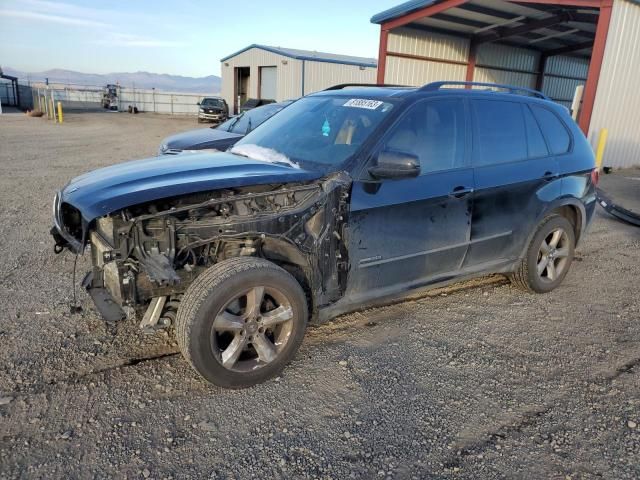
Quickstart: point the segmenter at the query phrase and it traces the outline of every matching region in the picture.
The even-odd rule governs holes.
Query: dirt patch
[[[280,378],[248,390],[227,391],[204,384],[177,353],[175,342],[165,334],[143,335],[134,321],[122,323],[115,331],[106,328],[84,293],[80,293],[81,314],[70,314],[73,257],[53,254],[49,232],[52,194],[74,176],[94,168],[154,154],[163,136],[198,126],[193,119],[144,114],[67,114],[63,125],[23,115],[0,115],[0,305],[0,478],[127,477],[158,478],[639,478],[640,449],[640,230],[599,213],[563,286],[549,295],[528,295],[513,288],[499,276],[431,292],[427,297],[349,315],[310,330],[299,354]],[[78,272],[88,270],[88,258],[79,259]]]

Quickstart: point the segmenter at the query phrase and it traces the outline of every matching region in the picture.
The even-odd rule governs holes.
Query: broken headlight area
[[[85,225],[80,211],[71,205],[61,201],[59,192],[54,198],[53,207],[53,221],[54,225],[50,231],[55,243],[54,249],[55,253],[60,253],[66,248],[77,254],[82,252],[84,246],[85,236]]]
[[[92,289],[101,289],[101,297],[108,292],[109,301],[121,307],[130,306],[142,310],[154,299],[161,297],[173,298],[173,305],[194,279],[208,267],[226,259],[241,256],[256,256],[270,259],[303,277],[319,303],[328,303],[336,300],[343,294],[346,281],[347,253],[342,237],[342,228],[347,210],[349,178],[339,173],[321,183],[261,186],[196,194],[139,205],[98,219],[93,223],[88,239],[90,245],[93,269],[90,281],[86,282],[90,293]],[[163,315],[163,303],[156,300],[151,305]],[[101,313],[105,316],[104,304]]]

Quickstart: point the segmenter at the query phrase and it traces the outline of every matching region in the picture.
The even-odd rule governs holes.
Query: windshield
[[[234,117],[219,125],[217,128],[230,132],[244,135],[254,129],[283,108],[283,105],[268,105],[253,109]]]
[[[282,155],[292,163],[307,162],[324,165],[327,169],[343,164],[367,140],[384,118],[388,116],[394,105],[388,101],[358,98],[317,96],[303,98],[293,103],[260,128],[253,130],[230,151],[252,157],[245,147],[251,145],[267,149]]]
[[[223,103],[221,99],[210,98],[206,98],[202,100],[201,104],[202,106],[215,107],[222,107]]]

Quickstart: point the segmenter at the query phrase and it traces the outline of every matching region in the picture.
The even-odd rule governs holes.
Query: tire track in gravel
[[[106,373],[140,365],[150,362],[174,357],[180,355],[180,351],[173,351],[145,357],[131,358],[122,360],[115,364],[95,369],[79,374],[74,374],[58,379],[31,384],[26,387],[17,389],[12,393],[16,396],[22,396],[44,394],[48,394],[60,386],[65,388],[69,385],[78,384],[92,377]]]
[[[492,427],[477,431],[461,431],[459,435],[464,439],[453,446],[454,451],[445,462],[445,467],[450,469],[459,468],[466,457],[480,454],[486,450],[497,445],[499,440],[504,441],[514,434],[522,432],[525,428],[534,426],[548,414],[566,409],[568,400],[574,397],[575,392],[569,391],[560,395],[554,395],[540,404],[531,405],[521,408],[519,412],[503,415]],[[640,355],[624,362],[614,369],[598,378],[591,379],[593,383],[611,383],[624,374],[636,373],[635,369],[640,363]],[[601,474],[596,472],[590,472],[599,475]]]

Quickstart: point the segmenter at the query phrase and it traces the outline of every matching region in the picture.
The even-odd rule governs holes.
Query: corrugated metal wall
[[[287,99],[296,98],[301,95],[302,74],[301,61],[273,53],[262,49],[252,48],[221,63],[221,75],[222,79],[221,94],[232,110],[234,102],[234,67],[250,67],[249,91],[248,98],[258,98],[258,79],[260,66],[277,66],[277,101],[282,101]]]
[[[376,83],[377,69],[372,67],[362,67],[355,65],[348,65],[324,62],[316,62],[307,60],[304,67],[305,77],[304,91],[305,95],[311,93],[325,89],[333,85],[344,83]]]
[[[522,73],[517,71],[535,72],[539,61],[539,53],[529,50],[507,46],[488,43],[480,46],[476,56],[476,62],[477,66],[474,75],[474,81],[480,82],[497,83],[520,86],[534,89],[536,81],[536,75],[531,73]],[[515,71],[507,71],[488,68],[486,67],[497,67],[504,69],[517,70]]]
[[[405,58],[391,55],[395,53],[433,58],[461,62],[467,62],[469,43],[467,39],[451,36],[425,32],[420,30],[409,28],[400,28],[390,32],[388,39],[388,52],[385,71],[385,83],[407,85],[422,85],[433,81],[444,80],[464,80],[467,66],[420,59]]]
[[[420,85],[434,81],[445,80],[465,80],[466,66],[418,59],[394,56],[392,53],[440,59],[457,62],[467,62],[469,43],[467,39],[406,27],[391,31],[388,40],[388,54],[386,64],[385,83],[412,85]],[[535,89],[540,56],[536,51],[496,44],[488,43],[481,45],[478,49],[476,60],[477,66],[474,73],[474,81],[480,82],[509,84]],[[547,63],[546,70],[550,75],[544,77],[543,88],[544,93],[570,108],[576,86],[584,83],[589,63],[587,59],[563,56],[550,57]],[[576,77],[576,79],[559,78],[553,75]]]
[[[601,128],[609,128],[609,135],[603,165],[615,167],[626,167],[640,165],[640,94],[638,94],[638,78],[640,78],[640,6],[627,0],[616,0],[613,5],[613,10],[599,82],[591,121],[589,138],[594,146]]]
[[[545,74],[542,90],[545,94],[557,102],[570,108],[577,85],[585,85],[589,66],[589,59],[576,57],[562,56],[555,56],[548,58],[545,68]],[[576,77],[573,79],[556,77],[555,75],[561,75],[567,77]]]

